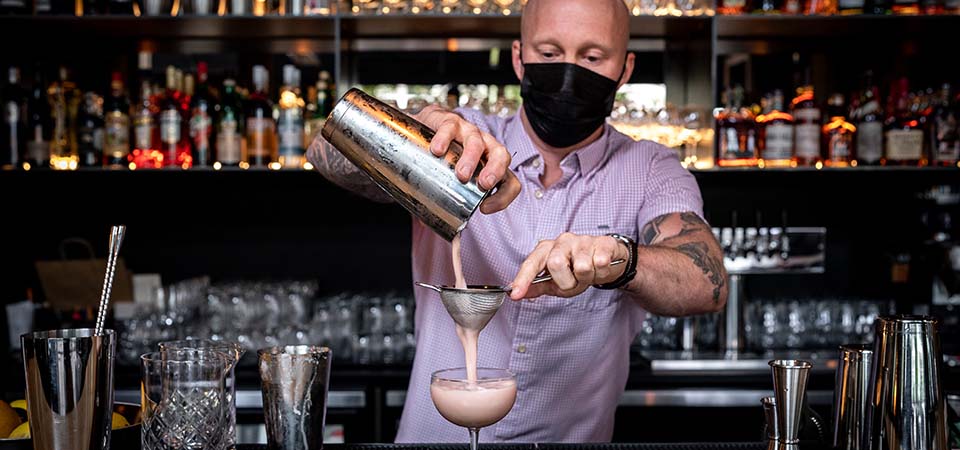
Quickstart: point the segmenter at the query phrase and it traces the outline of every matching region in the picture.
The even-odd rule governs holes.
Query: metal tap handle
[[[95,328],[95,335],[99,336],[103,334],[103,328],[107,309],[112,289],[118,255],[125,233],[126,226],[122,225],[117,225],[112,227],[109,241],[109,251],[104,282],[101,294]]]

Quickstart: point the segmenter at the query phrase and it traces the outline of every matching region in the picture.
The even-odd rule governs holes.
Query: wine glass
[[[470,450],[477,450],[479,429],[495,424],[509,413],[515,402],[517,391],[516,377],[511,371],[504,369],[478,368],[476,380],[468,380],[465,367],[435,371],[431,377],[431,397],[439,413],[450,422],[468,429],[470,436]]]

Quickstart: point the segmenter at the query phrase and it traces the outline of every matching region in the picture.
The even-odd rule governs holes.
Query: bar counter
[[[612,444],[600,443],[564,444],[484,444],[481,433],[480,448],[488,450],[761,450],[767,448],[767,444],[763,442],[735,443],[642,443],[624,444],[620,443]],[[324,450],[464,450],[469,448],[468,444],[326,444]],[[267,450],[267,445],[252,445],[242,444],[237,446],[237,450]]]

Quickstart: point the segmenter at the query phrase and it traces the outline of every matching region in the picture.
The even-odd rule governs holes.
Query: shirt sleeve
[[[642,230],[649,222],[658,217],[666,214],[686,212],[692,212],[703,218],[703,202],[700,190],[696,179],[688,170],[681,166],[679,159],[675,151],[661,145],[652,143],[647,143],[655,148],[650,159],[647,181],[644,186],[644,204],[640,211],[638,219],[638,229]]]

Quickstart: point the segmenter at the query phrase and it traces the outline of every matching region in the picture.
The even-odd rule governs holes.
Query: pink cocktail
[[[471,450],[477,450],[479,429],[496,423],[506,416],[512,408],[516,399],[517,387],[515,375],[508,370],[479,368],[477,381],[468,381],[465,368],[443,369],[433,373],[431,379],[431,397],[439,413],[447,420],[457,425],[465,427],[469,430]]]

